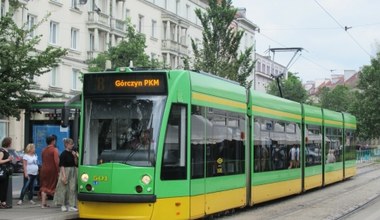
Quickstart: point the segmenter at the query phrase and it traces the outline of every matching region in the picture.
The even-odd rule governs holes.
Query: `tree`
[[[130,66],[130,62],[133,61],[133,66],[146,67],[150,67],[154,68],[159,66],[161,64],[155,59],[150,60],[148,55],[145,54],[145,50],[146,46],[145,44],[146,40],[144,35],[136,32],[130,22],[127,22],[127,34],[124,40],[123,40],[116,46],[109,48],[109,50],[99,54],[97,57],[89,62],[89,71],[91,72],[104,71],[105,67],[105,61],[108,60],[112,61],[113,68],[118,67],[125,67]]]
[[[244,32],[235,28],[231,25],[235,18],[237,11],[237,9],[232,6],[232,0],[209,0],[209,6],[204,13],[199,9],[194,10],[203,27],[203,36],[202,49],[192,38],[192,48],[194,52],[194,67],[196,70],[200,70],[232,80],[237,81],[243,86],[247,86],[246,79],[252,71],[254,67],[254,63],[251,57],[253,50],[252,46],[244,51],[239,53],[239,46]]]
[[[322,88],[318,95],[320,102],[320,107],[340,112],[348,112],[350,108],[352,93],[348,87],[344,85],[337,85],[336,87],[331,90],[331,89],[326,87]]]
[[[365,139],[378,138],[380,135],[380,113],[379,111],[380,101],[380,53],[379,51],[376,56],[371,59],[371,65],[364,66],[359,76],[358,88],[360,91],[356,93],[357,98],[354,105],[352,109],[353,114],[357,117],[358,125],[358,131],[360,136]]]
[[[13,117],[20,118],[21,109],[29,109],[31,105],[42,98],[30,92],[31,88],[36,84],[33,80],[34,76],[39,76],[51,70],[51,68],[57,66],[60,61],[60,58],[66,54],[66,50],[50,46],[41,51],[36,49],[41,39],[42,35],[30,37],[32,32],[43,22],[46,20],[46,17],[39,23],[30,29],[23,27],[19,28],[13,19],[14,11],[21,7],[20,3],[16,0],[10,0],[10,12],[0,18],[0,106],[0,114],[6,117]]]
[[[284,98],[298,102],[303,103],[305,103],[307,99],[308,98],[307,93],[302,84],[298,76],[290,72],[289,71],[288,77],[285,81],[285,79],[280,79],[280,84]],[[276,81],[272,81],[268,86],[267,91],[268,93],[276,96],[280,96],[280,94],[278,86]]]

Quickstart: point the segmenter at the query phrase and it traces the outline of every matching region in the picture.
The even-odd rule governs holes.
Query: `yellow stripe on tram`
[[[301,120],[301,115],[299,115],[291,113],[284,112],[276,110],[266,108],[257,106],[252,106],[252,110],[255,111],[268,114],[279,116],[291,118]]]
[[[329,124],[342,126],[343,124],[343,122],[341,121],[325,120],[325,124]]]
[[[305,122],[311,122],[320,123],[321,124],[322,123],[322,119],[321,118],[317,118],[313,117],[305,116]]]
[[[210,102],[218,104],[225,105],[233,107],[236,107],[241,109],[246,110],[246,104],[244,103],[239,102],[225,99],[213,96],[203,94],[195,92],[192,93],[192,98],[201,101]]]
[[[351,128],[356,128],[356,124],[350,123],[345,123],[346,127]]]

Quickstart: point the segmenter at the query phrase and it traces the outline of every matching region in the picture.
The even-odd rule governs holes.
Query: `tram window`
[[[356,135],[354,130],[348,129],[346,130],[345,143],[345,147],[344,145],[345,151],[345,160],[355,160],[356,158],[356,144],[357,146],[356,139]]]
[[[163,151],[161,175],[161,180],[169,180],[186,179],[186,107],[182,105],[173,105],[169,117],[166,132],[166,136]]]
[[[289,133],[296,133],[296,127],[294,123],[286,123],[286,132]]]
[[[245,142],[243,133],[245,128],[245,120],[240,120],[241,127],[239,127],[238,119],[244,119],[243,115],[239,115],[236,113],[218,109],[214,109],[214,113],[208,113],[207,116],[212,125],[212,130],[207,137],[206,148],[206,176],[208,177],[230,175],[244,173],[244,146]],[[235,121],[235,123],[227,123],[229,121]],[[232,126],[227,126],[229,124]]]
[[[282,121],[278,121],[271,119],[267,118],[255,117],[254,124],[254,172],[262,172],[292,168],[296,168],[299,167],[299,163],[297,162],[290,166],[290,151],[293,145],[294,147],[300,146],[301,141],[300,126],[299,124]],[[274,129],[262,129],[264,128],[268,128],[268,124],[274,123]],[[299,156],[299,150],[297,151]],[[298,156],[295,158],[299,158]]]
[[[343,154],[342,135],[342,131],[340,128],[328,127],[326,129],[325,140],[326,144],[325,155],[326,160],[325,163],[330,163],[341,162],[343,158]]]
[[[274,131],[277,132],[284,132],[285,130],[285,123],[283,122],[275,122]]]
[[[319,165],[321,164],[322,154],[322,143],[321,126],[315,125],[311,125],[307,124],[306,127],[305,133],[305,137],[307,137],[307,141],[305,147],[305,162],[307,167],[312,166]]]
[[[207,129],[209,134],[211,131],[211,125],[208,120],[204,117],[205,113],[205,108],[200,106],[192,106],[191,119],[191,136],[190,134],[191,140],[191,178],[194,179],[200,178],[204,178],[204,160],[205,150],[204,145],[205,147],[206,138],[205,136]]]

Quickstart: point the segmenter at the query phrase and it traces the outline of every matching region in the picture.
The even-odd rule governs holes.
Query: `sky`
[[[294,57],[293,62],[289,63],[294,55],[294,51],[286,52],[275,52],[274,61],[286,66],[289,64],[289,71],[297,74],[303,82],[327,78],[331,78],[331,74],[343,74],[345,69],[359,71],[362,66],[371,64],[371,58],[376,57],[376,53],[380,48],[380,0],[374,0],[231,0],[235,7],[246,9],[246,17],[260,28],[260,32],[256,34],[256,52],[262,55],[269,55],[273,57],[273,53],[268,54],[268,48],[300,47],[304,49]]]

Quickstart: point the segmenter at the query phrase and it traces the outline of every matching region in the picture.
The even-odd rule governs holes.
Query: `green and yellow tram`
[[[85,74],[83,85],[80,142],[80,157],[78,188],[78,201],[80,218],[112,219],[195,219],[232,209],[240,208],[298,193],[345,179],[355,175],[355,117],[346,113],[340,113],[298,103],[246,89],[236,83],[208,74],[182,70],[133,71],[128,68],[120,68],[115,71]]]

